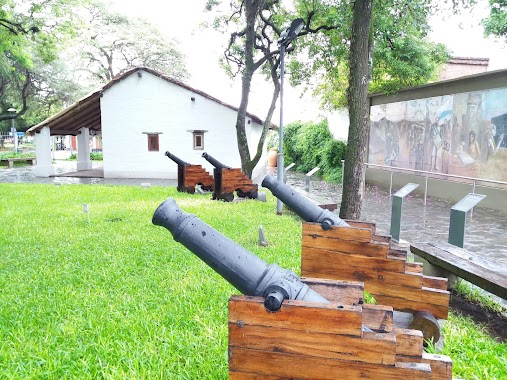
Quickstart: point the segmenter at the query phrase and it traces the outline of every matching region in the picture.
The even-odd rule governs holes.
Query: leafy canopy
[[[502,38],[507,42],[507,0],[489,0],[490,8],[490,14],[488,18],[482,20],[482,24],[485,29],[485,36],[493,35]]]

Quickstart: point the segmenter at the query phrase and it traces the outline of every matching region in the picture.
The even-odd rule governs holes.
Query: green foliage
[[[178,193],[175,188],[81,185],[0,184],[0,213],[6,222],[0,230],[0,251],[3,255],[0,270],[0,363],[2,379],[222,379],[227,377],[227,300],[236,290],[204,263],[172,238],[167,230],[150,224],[154,210],[167,196],[174,197],[182,209],[193,214],[265,261],[299,272],[301,243],[301,221],[292,214],[277,215],[274,197],[268,191],[267,202],[248,201],[237,203],[212,202],[208,197]],[[507,370],[507,345],[495,341],[470,320],[451,313],[444,327],[445,343],[442,354],[449,355],[453,362],[453,377],[467,379],[503,379]],[[265,247],[258,246],[258,227],[261,222],[269,245]],[[88,214],[83,213],[83,204],[88,204]]]
[[[450,56],[445,46],[441,44],[434,44],[418,38],[414,36],[408,36],[391,41],[391,46],[383,45],[379,45],[375,51],[375,59],[380,65],[374,65],[372,76],[372,80],[369,90],[372,93],[382,92],[387,94],[395,92],[402,88],[424,84],[431,80],[436,79],[436,75],[440,66],[448,61]]]
[[[449,317],[444,325],[443,332],[445,339],[445,343],[442,350],[438,352],[434,345],[430,344],[427,350],[431,353],[437,353],[450,356],[452,360],[453,377],[467,379],[495,380],[500,379],[504,379],[507,372],[507,343],[502,344],[496,341],[488,335],[484,326],[478,326],[468,317],[464,317],[450,311]]]
[[[239,292],[189,251],[174,240],[168,231],[151,223],[154,210],[168,196],[174,197],[181,208],[191,213],[266,261],[299,272],[300,254],[300,219],[290,215],[275,215],[275,197],[268,193],[268,202],[249,201],[238,203],[213,202],[206,196],[180,194],[174,188],[154,186],[150,188],[96,185],[70,185],[0,184],[0,213],[6,222],[0,232],[0,250],[2,257],[0,268],[0,378],[13,379],[227,379],[227,303],[230,296]],[[261,222],[269,244],[263,248],[258,245],[258,227]],[[83,204],[88,204],[88,214],[83,213]]]
[[[278,149],[279,147],[279,131],[275,130],[271,130],[268,132],[267,141],[267,148],[268,150],[273,149]]]
[[[331,137],[326,143],[323,153],[323,158],[321,170],[322,170],[324,179],[329,182],[333,182],[337,183],[341,182],[342,178],[342,161],[345,157],[347,146],[346,142],[342,140],[335,140]]]
[[[507,308],[496,302],[492,298],[487,296],[480,288],[460,278],[455,289],[457,293],[469,301],[481,305],[482,308],[495,312],[500,313],[507,315]]]
[[[372,75],[369,87],[370,92],[383,92],[392,93],[404,87],[424,84],[435,79],[441,66],[448,60],[449,53],[443,45],[433,43],[426,38],[429,29],[427,19],[435,9],[431,2],[424,0],[405,2],[392,0],[374,3],[370,36],[374,49],[372,49]],[[299,62],[290,64],[291,72],[291,80],[292,84],[310,83],[315,94],[320,97],[323,106],[327,108],[339,108],[347,105],[346,93],[348,88],[349,70],[348,64],[352,15],[351,3],[301,0],[296,2],[298,12],[303,15],[311,9],[318,13],[313,19],[311,27],[316,28],[322,25],[336,25],[335,29],[326,32],[317,36],[307,36],[299,40],[300,55],[293,59]],[[316,74],[320,80],[315,81]]]
[[[26,125],[32,125],[44,118],[53,111],[53,101],[61,106],[62,102],[59,96],[54,96],[48,76],[42,75],[44,67],[55,61],[59,53],[65,46],[69,38],[75,34],[74,30],[80,21],[75,8],[88,0],[46,0],[16,1],[0,0],[0,120],[5,119],[5,110],[13,106],[17,111],[17,118],[26,113],[25,117],[29,121],[18,122],[19,129],[23,130]],[[47,104],[42,105],[46,100]]]
[[[90,152],[90,159],[93,161],[103,161],[103,153],[101,152]],[[68,160],[76,160],[77,158],[77,157],[76,153],[73,153],[70,155]]]
[[[365,290],[364,293],[364,302],[367,304],[377,304],[376,300],[375,299],[370,293]]]
[[[503,38],[507,43],[507,0],[489,0],[490,8],[490,15],[481,22],[484,27],[486,36],[492,35]]]
[[[35,157],[34,153],[17,153],[12,151],[10,152],[4,152],[0,153],[0,159],[15,158],[35,158]]]
[[[302,172],[307,172],[316,167],[320,168],[320,174],[327,180],[331,182],[339,182],[341,179],[341,161],[345,158],[346,142],[334,140],[329,130],[327,120],[324,120],[316,124],[311,122],[307,123],[296,122],[288,125],[284,128],[284,148],[285,160],[288,164],[294,162],[296,165],[296,170]]]
[[[114,76],[137,66],[145,66],[153,68],[177,79],[186,79],[189,74],[185,66],[185,57],[180,51],[176,41],[168,38],[157,28],[144,19],[127,17],[122,14],[111,11],[106,3],[101,0],[94,0],[87,10],[88,25],[80,30],[81,34],[70,50],[69,54],[80,57],[76,62],[76,69],[84,75],[88,75],[89,79],[100,85],[109,82]]]

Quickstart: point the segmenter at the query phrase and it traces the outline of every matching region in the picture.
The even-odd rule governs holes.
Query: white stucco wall
[[[104,166],[104,177],[109,178],[177,178],[177,165],[163,154],[169,151],[185,161],[201,165],[211,172],[213,168],[200,154],[206,152],[230,167],[240,167],[240,159],[237,147],[235,124],[237,112],[227,107],[149,73],[143,71],[141,78],[135,73],[120,81],[105,91],[101,99],[101,108]],[[251,153],[255,150],[262,126],[252,122],[246,125]],[[204,150],[194,150],[192,130],[208,130],[204,135]],[[160,133],[159,152],[148,152],[148,136],[142,133]],[[263,165],[261,161],[253,174]]]

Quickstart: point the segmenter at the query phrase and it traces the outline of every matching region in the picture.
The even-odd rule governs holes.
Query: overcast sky
[[[200,28],[201,23],[213,16],[203,11],[206,0],[165,1],[161,0],[115,0],[117,9],[128,15],[142,17],[158,26],[165,34],[179,41],[179,48],[187,57],[187,67],[191,75],[188,84],[235,106],[239,106],[240,96],[240,78],[233,83],[218,65],[218,60],[223,51],[223,45],[227,38],[209,29]],[[483,31],[478,22],[488,14],[488,0],[478,0],[479,4],[469,15],[454,16],[444,20],[435,16],[431,21],[433,30],[430,36],[432,40],[446,44],[451,50],[454,56],[490,58],[490,70],[507,68],[507,44],[483,38]],[[314,102],[299,100],[300,90],[293,90],[287,84],[284,100],[284,119],[286,123],[299,119],[317,119],[318,110]],[[249,111],[263,118],[268,107],[271,93],[270,86],[263,85],[260,77],[252,91]],[[277,123],[277,115],[272,120]]]

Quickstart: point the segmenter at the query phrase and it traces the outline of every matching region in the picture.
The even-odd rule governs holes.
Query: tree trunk
[[[356,0],[354,4],[349,61],[350,73],[349,86],[347,94],[350,122],[346,155],[345,159],[344,184],[340,213],[340,217],[344,219],[360,219],[364,189],[364,162],[368,140],[369,118],[368,90],[369,74],[370,32],[373,0]]]
[[[278,72],[279,60],[274,60],[271,56],[268,60],[270,63],[271,68],[270,72],[274,88],[273,90],[271,103],[264,121],[263,128],[258,144],[256,154],[247,165],[247,171],[244,173],[250,178],[251,178],[253,170],[259,161],[262,155],[264,147],[264,143],[268,132],[270,127],[273,114],[276,107],[276,103],[279,96],[280,90],[280,82],[278,78]]]
[[[241,100],[237,117],[236,126],[238,150],[240,155],[242,171],[250,178],[253,171],[249,168],[250,159],[250,155],[246,133],[245,126],[246,113],[249,99],[252,77],[255,70],[254,56],[255,44],[255,26],[256,16],[262,1],[258,0],[253,1],[252,0],[244,2],[245,10],[246,23],[245,36],[245,49],[244,64],[245,66],[242,77],[242,87]]]

